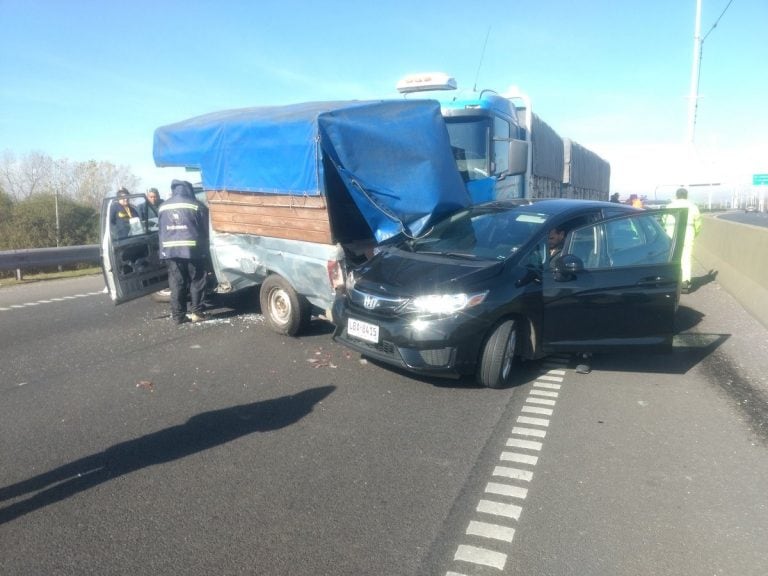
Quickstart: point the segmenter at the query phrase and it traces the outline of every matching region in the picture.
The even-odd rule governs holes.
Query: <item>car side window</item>
[[[668,262],[672,256],[673,243],[659,219],[651,214],[633,214],[633,215],[587,226],[573,232],[568,241],[568,252],[580,258],[584,264],[585,270],[594,269],[648,265]]]

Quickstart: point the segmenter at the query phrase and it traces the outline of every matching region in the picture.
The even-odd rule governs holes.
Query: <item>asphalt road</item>
[[[200,325],[172,326],[166,306],[145,298],[115,308],[101,292],[101,277],[0,288],[0,574],[379,575],[559,575],[716,574],[763,575],[768,564],[768,332],[707,277],[692,295],[683,296],[678,344],[671,356],[597,356],[589,374],[577,374],[571,359],[553,358],[521,368],[519,385],[500,391],[480,389],[467,382],[418,379],[369,362],[331,343],[328,325],[318,320],[309,335],[293,340],[268,331],[257,308],[216,308],[213,319]]]
[[[753,225],[755,226],[768,227],[768,212],[746,212],[739,210],[733,210],[718,215],[717,217],[722,219],[740,223]]]

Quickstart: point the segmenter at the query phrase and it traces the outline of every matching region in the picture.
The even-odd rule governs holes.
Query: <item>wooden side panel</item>
[[[332,238],[327,205],[323,196],[299,196],[245,193],[230,191],[208,191],[207,196],[213,230],[218,232],[245,233],[263,236],[308,241],[331,244]]]

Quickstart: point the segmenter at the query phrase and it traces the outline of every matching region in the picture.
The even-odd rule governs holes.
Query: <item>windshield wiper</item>
[[[470,253],[453,252],[431,251],[417,251],[416,253],[420,254],[431,255],[443,256],[451,258],[459,259],[474,260],[479,259],[477,255]]]

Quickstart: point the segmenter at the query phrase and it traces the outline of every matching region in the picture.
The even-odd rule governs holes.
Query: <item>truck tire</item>
[[[259,296],[261,311],[264,316],[269,327],[275,332],[286,335],[295,336],[309,324],[311,315],[309,303],[305,298],[297,294],[293,287],[281,276],[274,274],[267,277],[261,287]]]
[[[517,339],[517,325],[515,320],[509,319],[500,323],[488,339],[484,347],[477,375],[478,383],[489,388],[502,388],[509,384],[513,372]]]

